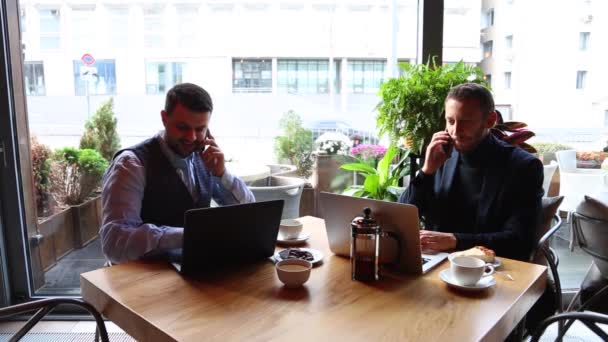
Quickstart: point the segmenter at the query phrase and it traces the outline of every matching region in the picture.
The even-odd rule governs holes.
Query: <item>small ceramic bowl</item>
[[[299,220],[295,219],[286,219],[281,221],[279,231],[280,236],[284,239],[297,239],[301,232],[303,228],[303,224]]]
[[[308,261],[299,259],[287,259],[279,262],[275,265],[277,272],[278,277],[281,282],[284,283],[285,287],[292,288],[301,286],[309,279],[312,267],[312,263]]]

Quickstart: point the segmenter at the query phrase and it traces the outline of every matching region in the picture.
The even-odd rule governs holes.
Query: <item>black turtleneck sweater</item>
[[[452,191],[449,196],[450,201],[455,205],[449,210],[453,213],[449,215],[455,219],[449,225],[453,232],[464,233],[476,233],[476,225],[480,196],[483,183],[483,169],[491,154],[491,149],[487,137],[472,152],[459,154],[459,158],[454,177]]]

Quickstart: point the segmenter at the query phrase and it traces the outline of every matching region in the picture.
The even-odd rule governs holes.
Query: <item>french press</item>
[[[352,279],[362,281],[370,281],[379,279],[379,256],[381,229],[378,223],[371,216],[371,209],[367,207],[363,209],[364,217],[355,217],[351,223],[351,248],[350,252],[351,260]]]

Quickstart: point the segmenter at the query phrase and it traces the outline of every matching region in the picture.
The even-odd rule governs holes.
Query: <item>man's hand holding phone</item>
[[[201,152],[201,157],[206,167],[213,175],[218,177],[222,177],[225,171],[225,161],[223,152],[220,149],[214,139],[209,130],[207,129],[206,137],[203,141],[203,149]]]
[[[426,150],[425,161],[421,171],[427,174],[434,174],[445,162],[451,155],[453,147],[453,140],[447,131],[441,131],[434,134]]]

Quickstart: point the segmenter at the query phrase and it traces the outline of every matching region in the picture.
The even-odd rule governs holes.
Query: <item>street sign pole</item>
[[[86,79],[86,87],[85,91],[87,106],[87,119],[90,119],[90,102],[89,89],[89,85],[90,79],[88,76]]]
[[[95,64],[95,59],[90,53],[86,53],[80,58],[85,66],[86,67],[81,67],[81,77],[84,76],[85,80],[85,93],[87,105],[87,119],[89,119],[91,114],[90,113],[90,94],[89,89],[91,77],[96,73],[95,67],[91,67]]]

